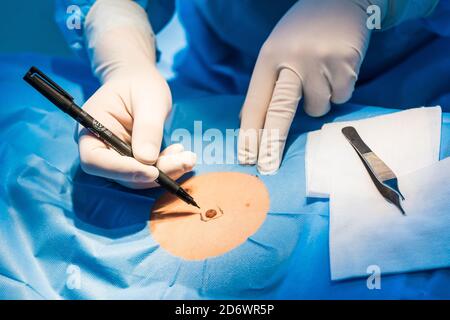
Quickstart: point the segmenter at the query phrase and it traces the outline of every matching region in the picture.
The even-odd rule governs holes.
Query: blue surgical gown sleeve
[[[383,29],[387,29],[394,26],[401,24],[403,22],[429,16],[433,13],[440,0],[389,0],[389,6],[388,11],[382,25]]]
[[[427,17],[424,22],[427,28],[434,33],[444,37],[450,37],[450,25],[449,21],[450,13],[450,0],[440,0],[436,8],[431,15]]]
[[[86,60],[88,56],[85,46],[84,35],[84,21],[90,9],[96,0],[59,0],[55,2],[55,16],[57,24],[70,47],[80,56]],[[147,13],[149,20],[155,33],[159,32],[167,23],[173,15],[175,7],[175,0],[133,0],[145,9]],[[74,21],[79,21],[80,28],[69,28],[68,23],[74,23]]]

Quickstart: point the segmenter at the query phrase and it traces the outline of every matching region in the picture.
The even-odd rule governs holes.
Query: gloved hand
[[[93,67],[103,84],[85,104],[82,108],[90,114],[124,141],[131,142],[134,158],[120,155],[84,128],[79,129],[79,149],[82,169],[87,173],[112,179],[123,185],[133,188],[147,188],[157,185],[154,181],[158,177],[158,172],[154,165],[175,179],[194,167],[196,159],[195,154],[184,150],[181,144],[170,145],[160,154],[164,122],[171,108],[172,103],[170,90],[164,78],[156,69],[154,37],[144,10],[132,1],[126,0],[98,0],[90,10],[85,25]]]
[[[351,97],[361,64],[369,43],[370,31],[366,26],[367,15],[366,10],[369,5],[377,4],[384,14],[388,0],[299,0],[278,23],[264,44],[259,54],[241,114],[241,126],[238,145],[238,159],[241,164],[257,164],[260,172],[264,174],[273,174],[279,167],[287,136],[300,99],[304,98],[304,109],[307,114],[317,117],[326,114],[330,109],[330,103],[344,103]]]

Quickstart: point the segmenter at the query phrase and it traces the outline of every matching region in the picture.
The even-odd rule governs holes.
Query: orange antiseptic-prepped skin
[[[150,221],[150,228],[152,236],[162,247],[173,255],[189,260],[199,260],[223,254],[243,243],[246,239],[257,231],[265,219],[270,203],[268,191],[260,179],[251,175],[234,172],[217,172],[192,177],[182,183],[182,187],[191,195],[199,205],[201,209],[189,205],[169,193],[163,194],[156,202],[152,210]],[[217,211],[217,216],[206,220],[202,220],[201,211],[204,215],[209,208]],[[224,213],[219,215],[220,209]]]

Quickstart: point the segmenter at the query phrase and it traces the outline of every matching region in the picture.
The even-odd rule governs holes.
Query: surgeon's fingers
[[[276,79],[276,71],[266,57],[267,55],[266,50],[262,49],[254,69],[247,94],[241,113],[241,122],[238,141],[238,161],[242,164],[256,164],[258,154],[258,150],[260,135],[260,131],[263,127],[266,116],[267,109],[269,105]]]
[[[303,87],[304,105],[304,109],[307,114],[311,116],[316,117],[322,116],[329,112],[331,107],[330,103],[331,95],[331,89],[329,81],[325,73],[319,73],[313,76],[312,76],[307,79],[302,83]]]
[[[196,154],[192,152],[188,151],[183,151],[178,153],[173,153],[160,156],[156,164],[159,169],[168,175],[173,179],[177,179],[194,168],[196,161]]]
[[[127,142],[130,142],[130,136],[129,132],[132,125],[132,116],[127,112],[122,111],[125,109],[123,100],[117,92],[113,90],[111,84],[104,84],[89,98],[83,106],[83,110],[85,111],[104,126],[111,131],[121,139]],[[79,136],[84,127],[79,124],[78,129]],[[85,130],[83,131],[87,132],[89,131]],[[104,145],[102,142],[100,145]]]
[[[354,70],[359,70],[359,60],[354,58],[349,58],[340,60],[335,63],[330,63],[328,66],[331,89],[331,102],[338,104],[344,103],[350,99],[353,93],[357,79],[357,71]]]
[[[150,186],[154,184],[154,180],[158,177],[158,171],[156,167],[144,164],[131,157],[122,156],[114,150],[107,148],[105,144],[89,133],[82,131],[79,140],[80,157],[82,169],[89,174],[111,179],[132,188],[141,188],[144,186]]]
[[[170,145],[160,152],[160,157],[167,155],[180,153],[184,151],[184,147],[182,144],[178,143],[175,143]]]
[[[159,93],[153,89],[145,90],[135,90],[132,94],[132,105],[133,119],[132,140],[133,154],[136,159],[145,164],[153,164],[157,161],[160,151],[163,133],[164,122],[171,108],[171,100],[170,93],[166,95],[168,88],[163,87]],[[165,82],[161,86],[168,86]]]
[[[194,167],[196,163],[196,154],[192,152],[188,151],[184,151],[183,144],[176,143],[169,146],[161,152],[156,164],[157,167],[168,175],[173,179],[177,179],[185,173],[191,171]]]
[[[301,81],[298,75],[290,69],[284,68],[280,72],[267,113],[259,150],[258,161],[258,169],[261,174],[272,174],[276,172],[280,165],[284,148],[288,134],[300,100],[302,95],[302,88]]]

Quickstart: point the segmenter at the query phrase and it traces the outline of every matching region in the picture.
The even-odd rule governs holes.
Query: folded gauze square
[[[409,174],[398,176],[399,187],[406,199],[401,203],[407,215],[402,215],[400,211],[382,197],[368,176],[362,172],[348,180],[345,188],[341,188],[338,183],[333,183],[330,199],[330,251],[331,279],[337,280],[368,275],[369,271],[376,270],[384,274],[450,267],[450,157],[432,165]],[[364,167],[359,162],[358,167]]]
[[[325,198],[329,197],[333,180],[338,180],[340,188],[345,188],[346,181],[353,178],[351,172],[349,176],[342,175],[342,168],[335,166],[336,162],[349,169],[355,164],[349,159],[356,159],[360,161],[355,152],[341,132],[342,127],[351,126],[355,127],[361,137],[366,143],[397,175],[402,175],[435,163],[439,158],[441,121],[441,107],[423,107],[398,112],[386,115],[378,116],[362,120],[331,123],[323,126],[321,130],[309,133],[306,149],[305,163],[306,179],[306,196]]]

